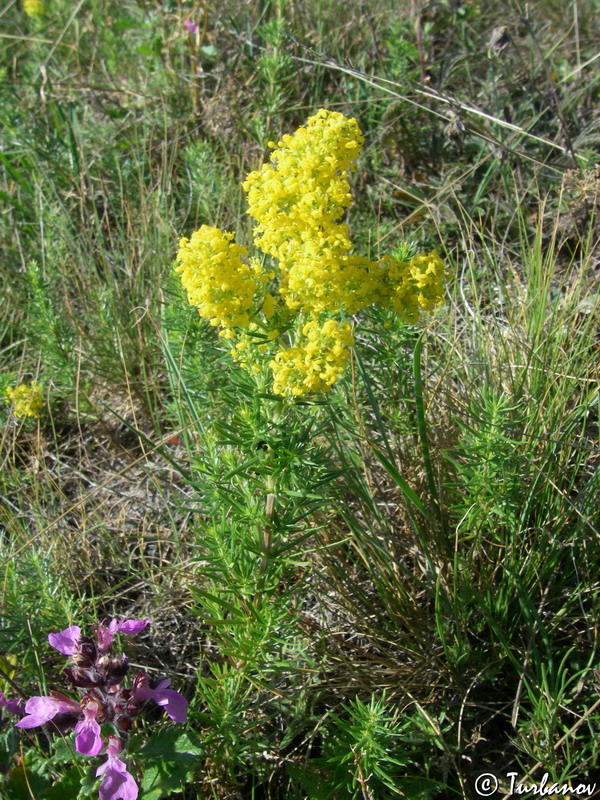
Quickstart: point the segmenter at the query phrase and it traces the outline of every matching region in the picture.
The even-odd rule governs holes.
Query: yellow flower
[[[350,324],[328,319],[323,325],[313,320],[305,324],[302,330],[304,339],[299,346],[279,351],[270,364],[273,375],[273,391],[277,394],[286,396],[297,397],[311,392],[328,391],[344,372],[349,354],[349,349],[354,343]]]
[[[23,0],[23,9],[26,15],[30,17],[43,16],[45,12],[45,7],[42,0]]]
[[[38,418],[43,406],[42,387],[34,381],[30,385],[24,384],[20,384],[15,387],[7,387],[5,391],[5,397],[8,402],[12,403],[12,412],[16,418],[20,418],[27,417]]]
[[[266,280],[258,260],[250,260],[249,264],[244,259],[248,252],[245,248],[232,242],[233,234],[204,225],[188,239],[184,237],[180,240],[177,258],[179,263],[175,270],[181,275],[182,284],[187,293],[189,302],[198,309],[199,314],[213,325],[219,325],[226,329],[225,338],[230,338],[234,335],[228,331],[233,327],[246,327],[249,323],[255,295],[260,284]]]

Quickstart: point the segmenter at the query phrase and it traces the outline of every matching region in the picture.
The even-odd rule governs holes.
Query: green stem
[[[428,489],[433,507],[439,523],[440,531],[444,533],[444,520],[438,500],[438,491],[433,469],[429,447],[427,431],[427,424],[423,394],[423,388],[421,366],[421,354],[423,334],[418,339],[414,349],[413,363],[414,386],[418,433],[427,479]]]

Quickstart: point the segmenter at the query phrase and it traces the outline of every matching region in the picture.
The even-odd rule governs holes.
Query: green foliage
[[[198,227],[202,224],[213,224],[215,220],[220,218],[222,213],[222,206],[226,204],[226,199],[235,193],[235,187],[226,172],[227,166],[223,155],[215,145],[208,140],[191,141],[181,150],[181,166],[182,174],[181,181],[183,190],[189,194],[189,215],[193,220],[194,227]]]
[[[466,410],[466,420],[456,419],[461,432],[456,451],[457,458],[447,454],[456,469],[460,484],[454,490],[461,499],[454,510],[461,521],[461,541],[470,537],[498,537],[504,528],[512,529],[518,525],[518,513],[523,501],[522,494],[527,491],[527,463],[521,451],[525,449],[520,437],[523,420],[519,418],[519,405],[511,406],[509,398],[505,395],[495,396],[484,388],[480,398],[472,398],[472,407]]]
[[[134,742],[129,746],[143,770],[142,789],[141,797],[145,800],[160,800],[174,792],[183,791],[192,779],[198,759],[203,753],[203,749],[192,741],[186,733],[170,728],[153,733],[143,747],[136,751]]]
[[[30,796],[29,791],[34,790],[49,800],[81,800],[97,796],[99,780],[95,775],[97,765],[89,764],[86,770],[79,764],[73,765],[74,755],[71,743],[66,739],[56,738],[51,754],[30,750],[26,759],[18,768],[12,766],[3,787],[7,799],[16,800]],[[196,764],[203,751],[186,733],[166,728],[150,734],[144,745],[139,747],[141,736],[137,735],[130,742],[129,749],[143,775],[140,797],[146,800],[158,800],[183,792],[193,776]],[[13,728],[1,736],[6,740],[8,758],[14,753],[17,741],[16,730]]]
[[[26,800],[31,797],[32,792],[36,796],[45,796],[52,784],[52,776],[47,773],[47,761],[37,757],[33,750],[29,750],[20,764],[12,769],[4,783],[3,789],[8,800]]]
[[[301,782],[312,800],[325,800],[329,798],[358,798],[368,796],[387,798],[398,796],[399,792],[412,798],[430,798],[443,788],[441,783],[414,774],[427,772],[429,758],[425,754],[431,738],[416,722],[413,714],[401,715],[389,712],[384,692],[378,700],[373,694],[367,704],[356,698],[345,708],[346,718],[330,713],[327,729],[321,733],[324,740],[322,757],[311,759],[306,767],[289,767],[290,774]],[[418,757],[418,768],[413,762]]]
[[[292,88],[291,81],[294,74],[293,60],[285,50],[286,38],[286,22],[282,17],[270,20],[257,29],[258,38],[264,43],[264,51],[256,62],[257,74],[257,88],[260,98],[260,104],[257,108],[258,112],[255,125],[255,134],[259,143],[265,148],[273,124],[289,104]]]
[[[28,327],[27,332],[32,347],[39,351],[45,376],[64,391],[73,391],[74,384],[73,375],[75,366],[72,354],[74,342],[74,332],[62,315],[59,303],[60,294],[55,286],[45,278],[37,262],[29,262],[27,276],[28,290],[30,301],[27,310]]]
[[[36,676],[42,686],[45,682],[40,660],[44,655],[48,631],[61,630],[71,624],[78,609],[68,583],[68,578],[65,568],[57,570],[56,556],[50,552],[41,552],[32,546],[22,548],[18,557],[13,555],[7,544],[3,543],[0,553],[4,565],[2,606],[0,616],[0,652],[18,655],[20,668],[19,681]]]

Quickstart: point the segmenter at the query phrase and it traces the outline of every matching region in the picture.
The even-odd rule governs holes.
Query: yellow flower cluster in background
[[[394,310],[408,322],[417,322],[420,311],[428,311],[441,304],[447,273],[444,263],[434,251],[402,262],[387,256],[375,261],[354,253],[349,229],[342,219],[352,201],[349,180],[365,140],[355,119],[322,108],[292,135],[286,135],[275,145],[268,164],[249,174],[243,184],[248,200],[248,213],[256,222],[253,232],[255,246],[277,261],[277,272],[263,270],[257,261],[247,258],[247,249],[232,243],[232,235],[206,226],[180,242],[177,268],[191,304],[197,307],[201,316],[222,327],[221,336],[237,339],[230,353],[248,371],[259,372],[267,362],[273,373],[273,389],[277,394],[295,397],[311,392],[328,390],[343,374],[353,340],[350,323],[334,319],[348,317],[376,303]],[[293,347],[280,346],[281,330],[288,331]]]
[[[23,0],[23,9],[26,15],[30,17],[40,16],[44,15],[45,11],[45,7],[42,0]]]
[[[15,417],[20,418],[29,417],[38,418],[43,406],[43,398],[41,386],[34,381],[30,385],[24,384],[20,384],[15,387],[7,387],[5,391],[5,399],[12,404],[12,412]]]

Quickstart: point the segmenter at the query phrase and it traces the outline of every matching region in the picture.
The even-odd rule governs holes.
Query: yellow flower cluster
[[[232,242],[232,235],[206,226],[180,242],[177,267],[191,304],[214,325],[221,325],[223,337],[237,338],[230,353],[246,370],[258,372],[269,357],[276,394],[295,396],[330,389],[344,370],[353,341],[350,325],[331,317],[352,315],[376,303],[394,310],[410,323],[418,320],[420,311],[428,311],[443,302],[444,283],[448,276],[444,263],[434,251],[402,262],[386,256],[376,262],[354,253],[348,227],[342,220],[352,200],[348,179],[365,140],[356,121],[339,113],[321,109],[292,135],[286,135],[275,145],[268,164],[249,174],[243,184],[248,200],[248,213],[256,222],[253,232],[255,245],[278,261],[278,299],[267,292],[266,285],[275,278],[275,272],[266,273],[255,260],[248,261],[246,249]],[[280,347],[273,357],[273,343],[294,324],[297,332],[293,347]]]
[[[340,221],[351,201],[348,175],[353,169],[364,140],[356,121],[336,112],[330,112],[322,109],[292,136],[284,136],[271,156],[271,163],[250,174],[243,185],[248,196],[249,214],[258,222],[254,229],[255,242],[263,251],[279,259],[281,272],[280,293],[290,309],[315,317],[324,312],[353,314],[376,303],[392,307],[408,321],[417,321],[419,310],[429,310],[443,302],[443,286],[447,276],[443,263],[437,254],[420,255],[408,262],[398,262],[389,258],[373,261],[353,253],[348,226]]]
[[[23,9],[26,15],[30,17],[43,16],[45,12],[45,7],[42,0],[23,0]]]
[[[257,260],[244,260],[247,255],[247,249],[231,242],[234,234],[204,225],[193,233],[191,239],[182,238],[179,243],[177,272],[181,275],[182,284],[187,293],[190,304],[197,308],[201,316],[209,320],[212,325],[222,327],[225,338],[233,338],[231,328],[238,327],[244,328],[249,324],[255,296],[260,284],[268,280]]]
[[[323,225],[332,226],[331,234],[349,246],[347,226],[335,224],[352,201],[346,174],[359,154],[364,140],[356,121],[336,112],[321,110],[293,135],[285,135],[271,156],[272,165],[266,164],[258,171],[250,173],[242,185],[248,196],[249,214],[259,222],[254,231],[256,244],[281,262],[283,270],[292,266],[296,250],[310,236],[318,236]]]
[[[361,150],[364,139],[356,120],[322,109],[292,136],[285,135],[271,155],[271,163],[248,175],[243,185],[248,197],[248,214],[258,221],[253,231],[255,243],[265,252],[278,259],[281,272],[280,291],[290,309],[316,316],[323,311],[355,313],[358,309],[374,302],[378,270],[368,259],[350,255],[352,248],[348,226],[339,221],[352,201],[348,177]]]
[[[279,395],[300,396],[310,392],[328,391],[345,371],[349,349],[354,343],[350,323],[341,324],[334,319],[329,319],[322,325],[312,319],[301,328],[304,339],[301,346],[280,350],[270,364],[273,374],[273,391]]]
[[[41,386],[34,381],[30,385],[24,384],[20,384],[15,387],[7,387],[5,391],[5,397],[12,405],[12,412],[16,418],[30,417],[35,418],[39,417],[43,404],[43,398]]]

